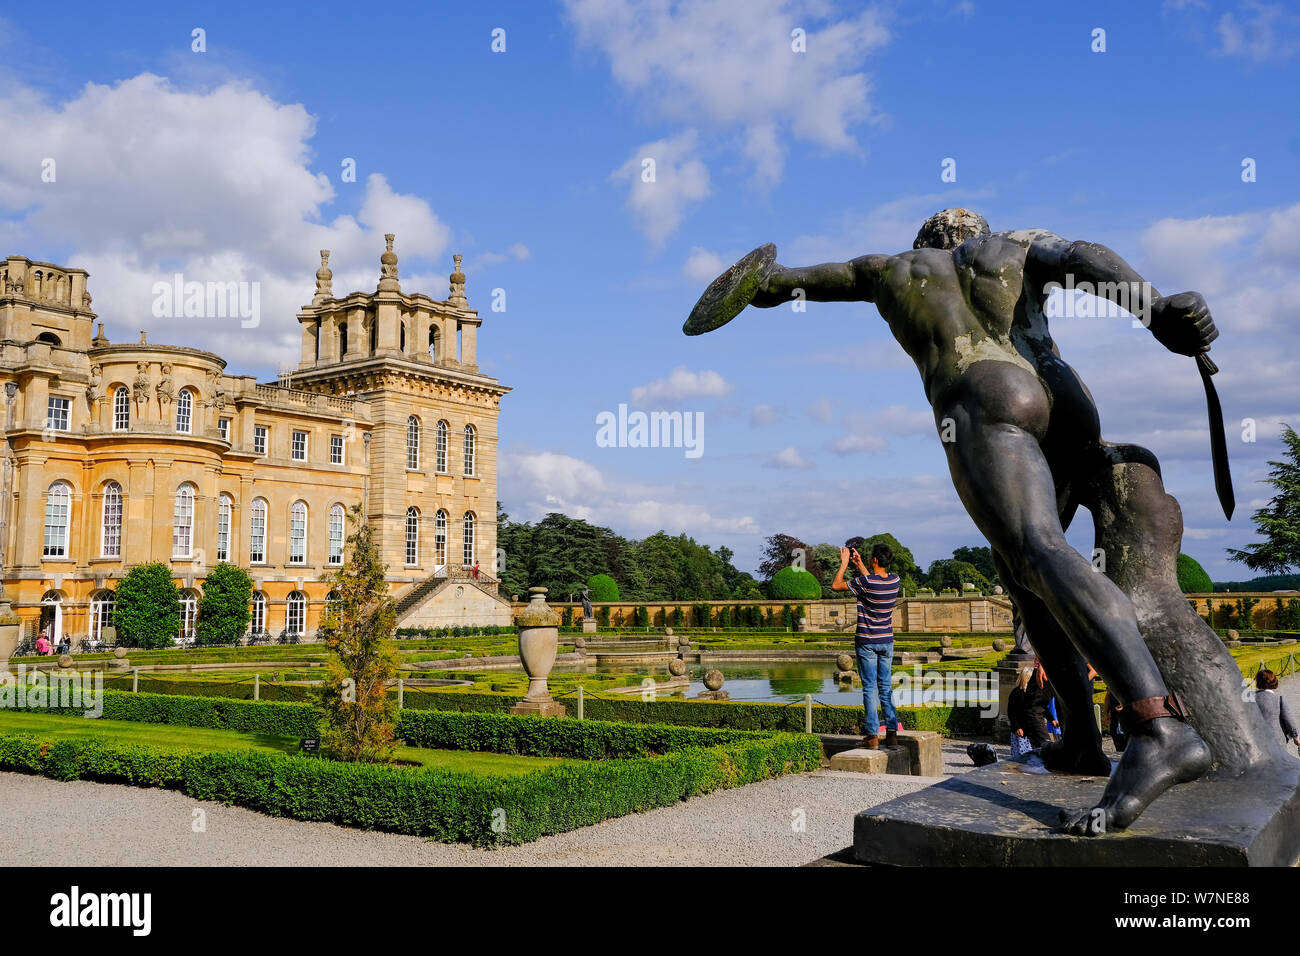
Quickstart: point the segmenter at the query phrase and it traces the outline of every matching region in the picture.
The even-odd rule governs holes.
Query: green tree
[[[962,592],[964,583],[973,584],[979,590],[987,592],[991,589],[990,582],[976,567],[966,562],[950,559],[940,559],[932,562],[927,577],[928,584],[938,592],[949,588]]]
[[[1226,549],[1230,559],[1244,563],[1252,569],[1281,574],[1300,566],[1300,436],[1288,425],[1283,425],[1284,461],[1269,461],[1272,470],[1265,482],[1277,489],[1268,506],[1257,510],[1252,517],[1258,532],[1264,536],[1264,541],[1249,545],[1244,549]]]
[[[923,581],[924,577],[922,570],[916,563],[912,552],[898,541],[891,533],[879,533],[866,538],[860,537],[850,538],[847,544],[857,549],[865,564],[870,564],[869,557],[873,548],[878,544],[886,544],[894,555],[888,565],[888,570],[899,575],[906,587],[909,577],[915,588],[915,582]]]
[[[1213,585],[1208,574],[1196,560],[1185,554],[1180,553],[1177,558],[1177,577],[1180,590],[1184,593],[1212,593]]]
[[[777,571],[769,583],[769,593],[773,600],[816,600],[822,596],[822,589],[820,583],[814,575],[807,571],[788,566]]]
[[[386,683],[397,674],[397,657],[391,642],[396,628],[396,611],[385,579],[387,568],[381,561],[370,525],[366,522],[359,504],[353,506],[348,517],[352,527],[345,564],[323,578],[339,593],[325,615],[322,627],[322,637],[333,653],[328,674],[320,689],[320,701],[327,728],[323,741],[330,752],[343,761],[384,762],[391,758],[394,745],[393,706],[388,699]]]
[[[152,649],[172,646],[180,630],[180,596],[169,566],[160,562],[132,566],[117,586],[113,620],[118,636],[118,644],[126,647]]]
[[[606,574],[594,574],[587,580],[586,585],[590,590],[590,597],[593,602],[608,602],[620,600],[620,592],[617,584],[613,578]]]
[[[954,560],[965,562],[975,567],[991,584],[998,584],[999,580],[991,549],[987,546],[964,546],[954,549],[952,556]]]
[[[238,642],[249,626],[251,614],[252,579],[242,568],[223,562],[211,567],[205,579],[203,593],[198,605],[197,642],[202,645],[232,644]]]

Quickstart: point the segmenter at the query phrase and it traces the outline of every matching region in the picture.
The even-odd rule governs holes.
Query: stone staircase
[[[434,574],[407,587],[395,597],[395,608],[399,622],[415,608],[453,582],[472,585],[489,594],[497,600],[509,604],[498,592],[499,580],[480,569],[477,579],[472,575],[470,569],[456,568],[448,568],[441,574]]]

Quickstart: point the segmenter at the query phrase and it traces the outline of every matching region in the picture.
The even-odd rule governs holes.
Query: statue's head
[[[914,241],[913,248],[951,249],[972,238],[990,235],[990,229],[986,220],[977,213],[964,208],[942,210],[928,218],[923,224]]]

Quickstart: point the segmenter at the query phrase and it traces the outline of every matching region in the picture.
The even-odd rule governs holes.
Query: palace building
[[[182,591],[182,638],[191,636],[207,568],[218,562],[238,564],[253,577],[252,631],[271,637],[314,638],[330,589],[320,578],[342,562],[349,509],[359,502],[377,537],[402,626],[510,623],[510,604],[496,589],[497,419],[504,387],[477,367],[478,312],[468,306],[459,254],[445,301],[401,290],[392,235],[388,235],[376,291],[334,296],[328,250],[322,250],[313,299],[298,313],[303,348],[298,368],[272,385],[229,372],[220,356],[192,347],[149,343],[111,344],[94,321],[86,271],[12,256],[0,262],[0,361],[5,442],[0,480],[0,581],[28,640],[45,628],[55,639],[100,641],[112,621],[115,585],[133,564],[165,561]]]

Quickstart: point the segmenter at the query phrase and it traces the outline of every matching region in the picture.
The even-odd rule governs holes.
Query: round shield
[[[741,312],[753,299],[775,260],[777,247],[770,243],[756,249],[741,259],[711,283],[700,298],[683,326],[683,332],[688,335],[698,335],[721,327]]]

